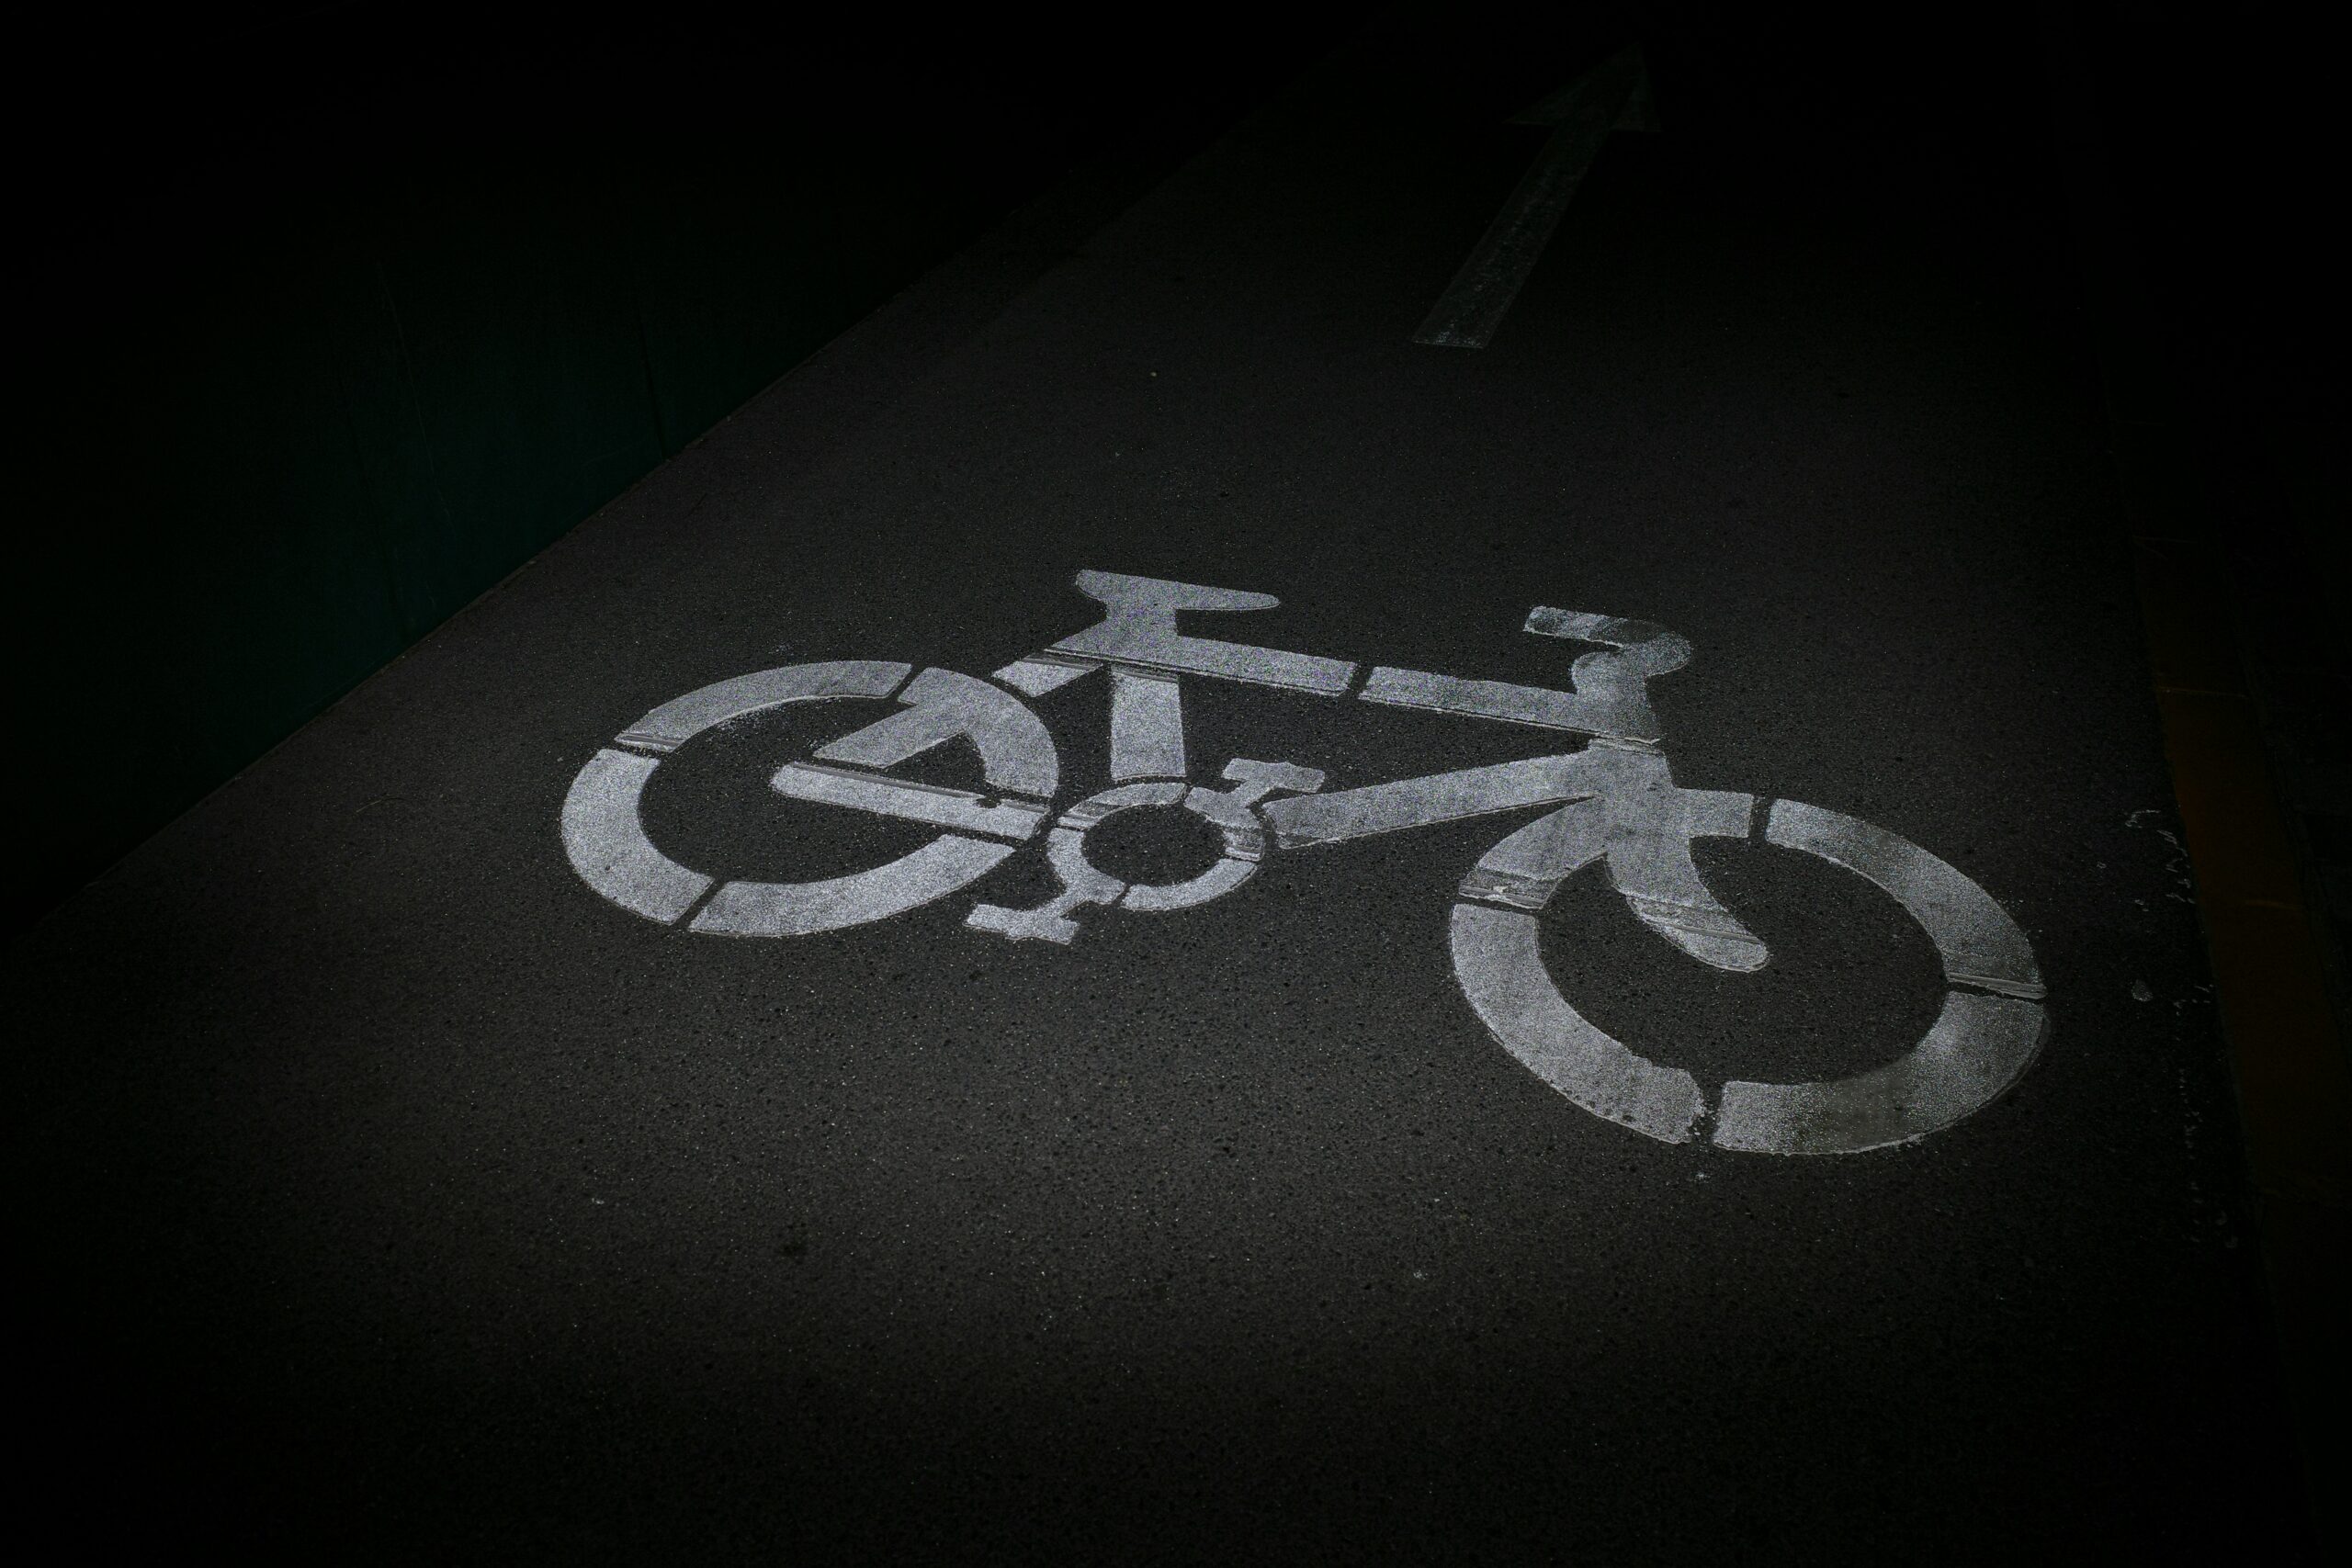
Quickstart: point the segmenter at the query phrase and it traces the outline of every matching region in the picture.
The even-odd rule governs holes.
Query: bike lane
[[[64,1446],[217,1530],[388,1552],[1217,1559],[1983,1560],[2003,1551],[2296,1545],[2229,1100],[2099,429],[2024,130],[1959,145],[1888,92],[1790,112],[1701,37],[1650,39],[1665,131],[1610,139],[1491,340],[1474,351],[1412,341],[1535,145],[1503,122],[1614,39],[1435,84],[1420,65],[1444,25],[1408,14],[1379,26],[967,329],[890,359],[923,291],[765,396],[111,873],[15,953],[49,1322],[90,1392],[51,1411]],[[778,770],[905,709],[889,694],[926,669],[983,678],[1095,625],[1086,570],[1214,586],[1280,604],[1185,615],[1185,633],[1337,662],[1563,691],[1580,645],[1521,629],[1537,606],[1655,622],[1696,651],[1647,687],[1677,784],[1839,812],[1909,840],[1984,890],[2031,944],[2051,1029],[2009,1092],[1914,1144],[1801,1158],[1657,1139],[1589,1113],[1497,1043],[1455,968],[1455,889],[1531,809],[1270,852],[1241,883],[1196,906],[1080,908],[1068,943],[967,925],[974,906],[1034,910],[1061,886],[1037,829],[964,889],[875,923],[766,937],[646,919],[590,889],[560,828],[581,769],[673,698],[774,667],[890,669],[659,747],[636,806],[667,858],[745,886],[857,874],[941,832],[779,790]],[[1558,992],[1599,1030],[1699,1082],[1828,1080],[1885,1066],[1935,1026],[1949,969],[1925,929],[1870,882],[1794,848],[1716,835],[1695,849],[1708,888],[1774,955],[1753,973],[1697,963],[1587,870],[1528,929]],[[1566,751],[1579,737],[1286,683],[1181,681],[1185,779],[1218,790],[1234,758],[1323,774],[1331,792]],[[956,741],[888,769],[986,812],[1035,796],[1057,813],[1122,783],[1110,676],[1026,691],[1055,751],[1051,785]],[[1133,883],[1177,883],[1226,841],[1166,819],[1090,848]],[[1817,87],[1836,62],[1774,60]]]

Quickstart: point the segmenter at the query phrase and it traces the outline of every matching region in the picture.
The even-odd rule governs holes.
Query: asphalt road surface
[[[2242,1158],[2158,735],[2026,39],[1883,59],[1863,40],[1649,39],[1663,130],[1610,135],[1484,348],[1413,338],[1554,131],[1509,124],[1619,40],[1484,37],[1477,70],[1439,69],[1477,28],[1451,13],[1375,27],[1123,211],[1051,197],[802,368],[129,858],[10,954],[28,1332],[19,1348],[37,1498],[89,1547],[219,1544],[311,1561],[1940,1562],[2297,1557],[2302,1525],[2243,1208]],[[1058,759],[1048,805],[976,882],[886,919],[800,935],[724,935],[631,911],[590,886],[560,829],[576,778],[604,751],[639,759],[646,840],[706,883],[798,884],[889,864],[944,829],[779,794],[777,768],[903,709],[888,693],[755,708],[662,751],[615,739],[668,700],[760,670],[867,660],[984,677],[1102,621],[1085,570],[1272,595],[1278,608],[1185,615],[1181,631],[1352,665],[1340,693],[1184,678],[1185,774],[1205,793],[1235,757],[1321,771],[1324,792],[1578,750],[1586,736],[1351,696],[1374,665],[1565,692],[1580,645],[1521,630],[1538,605],[1656,623],[1696,652],[1648,683],[1676,784],[1843,812],[1923,849],[1984,892],[2031,945],[2048,1032],[2013,1085],[1924,1135],[1857,1153],[1753,1153],[1608,1120],[1530,1066],[1467,998],[1453,933],[1463,877],[1545,804],[1241,861],[1247,880],[1188,908],[1074,905],[1075,941],[1011,940],[967,917],[1043,905],[1059,886],[1043,826],[1115,783],[1106,673],[1029,697]],[[1735,833],[1698,840],[1697,869],[1773,961],[1724,971],[1679,952],[1590,865],[1526,920],[1559,997],[1634,1057],[1702,1084],[1837,1081],[1903,1060],[1938,1023],[1950,957],[1881,886],[1817,854]],[[1212,820],[1166,805],[1104,820],[1083,851],[1113,880],[1171,886],[1221,863]],[[975,812],[1021,796],[955,739],[886,770]]]

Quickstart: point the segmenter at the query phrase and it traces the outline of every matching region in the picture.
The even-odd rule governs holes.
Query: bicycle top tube
[[[1104,665],[1228,680],[1337,698],[1354,687],[1359,666],[1350,661],[1190,636],[1177,629],[1178,612],[1238,612],[1275,607],[1280,602],[1271,595],[1086,570],[1076,577],[1076,587],[1107,609],[1102,621],[996,672],[999,679],[1035,696]],[[1663,738],[1646,694],[1646,681],[1688,663],[1692,649],[1686,639],[1652,623],[1540,607],[1531,612],[1523,629],[1535,634],[1603,645],[1607,650],[1584,654],[1571,667],[1571,689],[1560,690],[1382,666],[1374,667],[1356,694],[1361,700],[1648,744]]]

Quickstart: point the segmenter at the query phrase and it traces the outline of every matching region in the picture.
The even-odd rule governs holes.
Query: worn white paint
[[[1684,789],[1673,780],[1646,684],[1692,658],[1688,640],[1649,622],[1538,607],[1524,623],[1529,633],[1589,644],[1559,690],[1378,666],[1356,694],[1366,701],[1592,737],[1583,749],[1322,793],[1323,772],[1291,762],[1233,759],[1221,771],[1229,789],[1190,784],[1181,677],[1192,675],[1341,697],[1355,682],[1354,662],[1197,637],[1178,627],[1179,615],[1271,609],[1272,596],[1091,570],[1076,585],[1105,609],[1097,625],[996,670],[993,681],[882,660],[788,666],[717,682],[653,709],[588,760],[560,812],[566,854],[589,886],[630,913],[706,933],[770,938],[851,928],[925,906],[975,882],[1040,835],[1059,890],[1031,909],[978,902],[964,922],[978,932],[1069,945],[1087,909],[1165,913],[1201,907],[1246,885],[1269,853],[1508,812],[1540,810],[1487,849],[1458,886],[1451,929],[1455,975],[1471,1007],[1504,1050],[1552,1089],[1597,1115],[1662,1141],[1776,1154],[1849,1153],[1922,1138],[1982,1109],[2027,1071],[2048,1032],[2041,978],[2026,937],[1998,903],[1959,870],[1883,829],[1799,803],[1777,801],[1762,818],[1764,841],[1818,856],[1866,878],[1897,901],[1936,943],[1951,991],[1928,1032],[1889,1066],[1833,1082],[1703,1084],[1597,1029],[1563,996],[1541,960],[1537,917],[1569,876],[1597,865],[1639,919],[1681,953],[1725,971],[1755,971],[1770,961],[1765,945],[1705,886],[1690,850],[1698,838],[1751,839],[1760,817],[1752,795]],[[804,883],[729,882],[671,860],[644,833],[640,796],[662,759],[704,730],[785,703],[895,695],[900,710],[777,767],[772,784],[785,798],[944,829],[922,848],[862,873]],[[1153,807],[1184,808],[1218,829],[1222,852],[1201,874],[1166,885],[1130,885],[1091,863],[1087,835],[1117,813]],[[1099,671],[1111,682],[1110,787],[1049,818],[1061,771],[1052,736],[1029,705]],[[978,750],[989,795],[890,776],[888,770],[957,739]]]
[[[1557,990],[1537,951],[1535,916],[1568,875],[1602,858],[1637,916],[1690,954],[1726,969],[1757,969],[1766,959],[1762,946],[1727,914],[1635,892],[1679,877],[1696,837],[1748,838],[1754,802],[1745,795],[1677,790],[1670,831],[1660,833],[1657,804],[1628,795],[1581,801],[1522,829],[1487,854],[1464,886],[1453,927],[1456,977],[1497,1041],[1545,1081],[1586,1108],[1670,1143],[1688,1141],[1711,1110],[1719,1147],[1784,1154],[1849,1153],[1915,1141],[1968,1116],[2007,1089],[2029,1067],[2047,1032],[2042,1010],[2019,993],[2040,985],[2024,936],[1980,887],[1917,846],[1859,820],[1792,802],[1774,803],[1770,841],[1818,855],[1863,875],[1897,898],[1943,953],[1952,989],[1930,1031],[1893,1064],[1838,1080],[1789,1084],[1728,1081],[1713,1099],[1691,1079],[1692,1101],[1681,1099],[1682,1074],[1667,1098],[1660,1068],[1591,1026]],[[1986,979],[1958,968],[1955,959],[1978,968],[2001,967],[2007,995],[1985,994]],[[1637,825],[1630,839],[1611,833],[1629,818]]]

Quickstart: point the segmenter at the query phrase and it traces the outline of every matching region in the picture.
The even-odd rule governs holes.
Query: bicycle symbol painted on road
[[[1272,609],[1272,596],[1088,570],[1075,585],[1106,609],[1099,624],[981,678],[900,662],[842,660],[774,668],[703,687],[648,712],[581,769],[561,808],[562,841],[580,876],[612,903],[650,919],[718,936],[785,938],[876,922],[946,897],[1040,839],[1060,890],[1033,908],[978,903],[964,924],[1006,939],[1069,944],[1112,912],[1170,912],[1206,904],[1249,883],[1268,854],[1476,817],[1543,809],[1488,850],[1458,886],[1450,922],[1453,970],[1466,999],[1498,1043],[1541,1079],[1585,1110],[1661,1141],[1781,1154],[1855,1152],[1913,1141],[1957,1122],[1994,1100],[2025,1073],[2048,1033],[2041,979],[2025,933],[1975,881],[1899,836],[1848,816],[1795,802],[1676,784],[1646,685],[1691,659],[1687,640],[1653,624],[1538,607],[1525,630],[1595,646],[1574,661],[1567,691],[1376,666],[1361,681],[1353,662],[1198,637],[1178,629],[1179,614]],[[1834,1081],[1702,1085],[1686,1070],[1648,1060],[1580,1016],[1555,983],[1539,953],[1537,917],[1569,876],[1598,863],[1640,921],[1689,956],[1724,971],[1755,971],[1770,960],[1766,946],[1708,891],[1691,854],[1697,838],[1764,840],[1812,854],[1865,878],[1897,901],[1934,942],[1949,987],[1941,1011],[1921,1040],[1891,1064]],[[780,795],[938,828],[937,837],[898,859],[858,874],[809,882],[724,881],[671,860],[646,834],[639,801],[661,761],[703,731],[788,704],[895,696],[900,710],[777,768],[771,784]],[[1323,772],[1295,762],[1232,759],[1221,770],[1225,788],[1190,783],[1181,682],[1192,676],[1518,725],[1587,738],[1582,749],[1328,792]],[[1222,851],[1205,872],[1173,884],[1131,884],[1100,868],[1086,852],[1089,832],[1114,816],[1147,807],[1182,807],[1215,828]],[[1100,672],[1111,682],[1110,788],[1054,814],[1060,763],[1052,736],[1026,701]],[[988,795],[892,776],[888,770],[959,738],[978,750]]]

